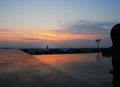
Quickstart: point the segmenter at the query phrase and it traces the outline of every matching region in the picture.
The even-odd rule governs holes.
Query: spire
[[[49,46],[47,44],[46,49],[49,49]]]

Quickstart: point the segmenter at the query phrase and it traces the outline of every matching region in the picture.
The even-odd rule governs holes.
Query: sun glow
[[[48,41],[55,42],[60,42],[64,41],[75,40],[80,39],[78,40],[82,39],[81,40],[85,39],[92,40],[96,38],[98,36],[94,34],[76,34],[69,32],[62,32],[51,30],[35,30],[31,29],[27,30],[28,29],[24,30],[26,29],[22,30],[24,29],[13,29],[11,30],[5,30],[1,32],[0,33],[0,38],[1,38],[0,40],[4,40],[5,42],[5,40],[12,41],[32,41],[30,42],[39,41],[45,41],[46,43],[46,41],[50,42]]]

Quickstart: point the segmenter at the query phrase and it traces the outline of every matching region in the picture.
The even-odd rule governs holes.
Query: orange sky
[[[28,41],[30,40],[31,42],[34,41],[32,42],[37,41],[45,41],[60,42],[70,40],[75,40],[79,39],[84,40],[84,39],[93,40],[97,38],[98,36],[94,34],[76,34],[69,32],[59,32],[51,30],[40,30],[28,29],[30,30],[26,29],[27,30],[23,29],[12,29],[8,30],[4,30],[1,32],[0,33],[0,38],[1,38],[0,40],[15,41],[22,41],[20,42],[24,41]]]
[[[0,0],[0,47],[12,47],[16,45],[16,47],[23,47],[25,43],[26,44],[25,48],[29,43],[29,47],[41,47],[41,44],[46,44],[51,45],[51,44],[56,47],[85,47],[95,47],[96,45],[95,41],[93,40],[100,38],[101,40],[101,46],[104,47],[108,47],[112,45],[112,43],[110,37],[110,33],[109,33],[112,27],[116,24],[120,22],[119,20],[120,16],[120,10],[119,12],[120,4],[119,6],[120,1],[118,0],[114,0],[110,2],[107,0],[95,0],[91,2],[91,0],[87,0],[87,4],[85,0],[12,0],[12,3],[11,0]],[[91,43],[93,45],[88,45]],[[35,45],[37,44],[38,46]]]

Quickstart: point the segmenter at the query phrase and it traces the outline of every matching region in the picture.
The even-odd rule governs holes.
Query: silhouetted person
[[[115,27],[114,25],[111,31],[111,35],[112,43],[113,44],[112,47],[112,62],[113,70],[112,75],[113,73],[113,87],[120,87],[120,24],[116,24]]]

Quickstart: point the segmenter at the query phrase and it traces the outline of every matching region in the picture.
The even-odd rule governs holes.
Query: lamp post
[[[95,40],[97,44],[97,48],[99,48],[99,43],[101,40],[102,39],[97,39]]]
[[[100,61],[100,57],[99,52],[100,51],[99,48],[99,42],[102,40],[100,39],[96,39],[95,42],[97,43],[97,47],[98,51],[96,57],[96,61]]]

